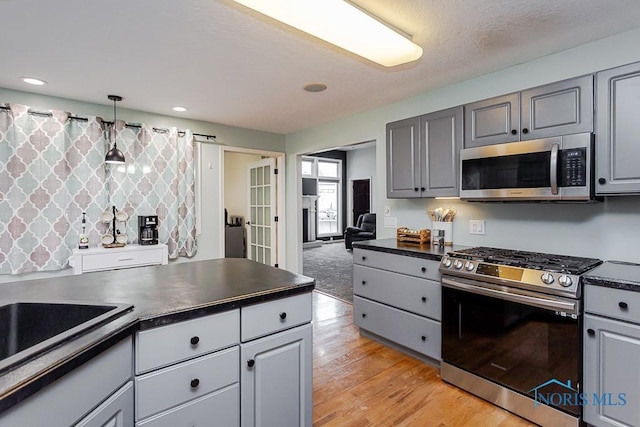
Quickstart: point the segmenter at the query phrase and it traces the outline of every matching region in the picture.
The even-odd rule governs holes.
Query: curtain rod
[[[51,117],[54,115],[50,112],[40,112],[32,110],[28,110],[28,114],[36,116],[45,117]],[[197,133],[193,133],[194,136],[198,136],[206,138],[208,140],[212,139],[215,140],[217,136],[212,135]],[[86,122],[89,120],[85,117],[71,116],[71,115],[67,118],[71,120],[76,120]],[[160,133],[165,133],[170,130],[165,128],[160,128],[152,127],[153,131]],[[139,124],[132,124],[125,122],[125,127],[136,128],[140,128],[143,126]],[[0,110],[9,111],[11,108],[4,106],[0,105]],[[109,125],[113,125],[112,121],[104,121],[102,122]],[[183,135],[186,131],[178,129],[178,133]]]

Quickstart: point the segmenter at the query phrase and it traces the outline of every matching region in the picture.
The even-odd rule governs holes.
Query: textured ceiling
[[[108,105],[107,93],[125,97],[120,107],[280,133],[288,133],[384,105],[421,92],[481,75],[640,26],[640,2],[631,0],[353,0],[358,5],[405,32],[425,50],[422,58],[414,63],[386,69],[257,14],[229,0],[113,0],[106,2],[79,0],[0,0],[0,14],[4,39],[0,45],[0,87],[39,93]],[[325,82],[329,88],[323,93],[306,93],[301,87],[310,82]],[[24,84],[18,77],[29,75],[47,80],[50,84],[37,88]],[[184,104],[190,111],[175,114],[170,107]]]

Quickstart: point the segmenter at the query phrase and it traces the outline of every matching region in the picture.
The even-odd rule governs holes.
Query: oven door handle
[[[559,144],[553,144],[551,148],[550,165],[550,177],[551,193],[554,195],[558,195],[558,178],[557,174],[558,170],[558,162]]]
[[[535,296],[529,296],[501,290],[497,290],[451,280],[443,277],[442,284],[447,287],[472,293],[509,301],[526,305],[534,306],[539,308],[556,311],[566,312],[572,314],[578,314],[577,302],[562,301],[558,300]]]

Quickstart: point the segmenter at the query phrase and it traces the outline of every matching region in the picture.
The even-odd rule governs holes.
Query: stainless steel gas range
[[[579,426],[582,410],[579,399],[582,370],[582,341],[581,275],[600,264],[602,260],[484,247],[478,247],[448,253],[443,257],[439,269],[442,275],[442,356],[441,373],[442,379],[543,426]]]

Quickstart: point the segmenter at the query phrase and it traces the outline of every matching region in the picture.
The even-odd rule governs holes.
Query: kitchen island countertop
[[[382,239],[354,242],[352,247],[357,248],[408,256],[433,260],[440,261],[443,255],[453,251],[464,249],[469,247],[457,245],[441,247],[428,244],[419,244],[399,241],[395,238],[390,238],[386,239]]]
[[[13,406],[92,358],[137,330],[145,329],[215,313],[269,300],[311,291],[314,287],[314,279],[244,259],[239,258],[177,263],[161,266],[153,266],[0,284],[0,305],[15,302],[35,301],[42,302],[60,302],[119,303],[134,304],[134,309],[107,323],[68,341],[20,365],[0,373],[0,413]]]

